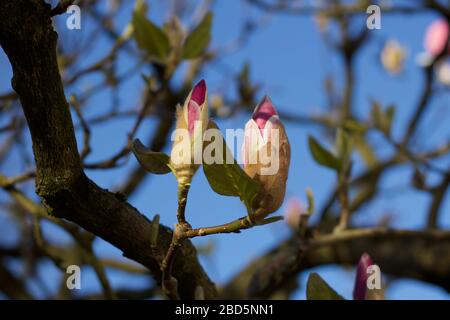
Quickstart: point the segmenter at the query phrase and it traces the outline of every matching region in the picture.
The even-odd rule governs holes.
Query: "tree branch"
[[[380,267],[383,274],[417,279],[438,285],[450,291],[450,259],[447,254],[450,250],[450,231],[416,231],[381,229],[355,229],[319,237],[306,244],[300,244],[298,238],[294,236],[287,240],[247,266],[226,285],[221,294],[221,298],[227,298],[238,299],[250,297],[255,298],[269,297],[288,282],[301,271],[318,266],[332,264],[355,266],[363,252],[367,252]]]
[[[159,283],[161,279],[160,264],[169,245],[172,235],[171,229],[161,226],[158,231],[158,247],[151,249],[151,225],[149,220],[119,196],[101,188],[86,177],[82,169],[76,143],[72,121],[58,69],[56,55],[56,47],[57,33],[52,29],[50,6],[43,1],[37,0],[18,0],[0,2],[0,16],[5,18],[0,20],[0,43],[8,57],[13,69],[12,86],[18,94],[30,129],[36,166],[36,190],[51,214],[71,221],[109,242],[123,251],[124,255],[148,267]],[[204,289],[206,298],[215,298],[216,289],[198,262],[195,249],[189,241],[185,241],[179,251],[179,256],[174,265],[173,273],[179,283],[179,293],[181,298],[194,298],[195,287],[200,286]]]

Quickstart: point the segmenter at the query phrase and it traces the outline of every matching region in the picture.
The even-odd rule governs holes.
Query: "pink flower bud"
[[[355,284],[354,288],[353,295],[354,300],[365,300],[367,288],[367,281],[368,277],[367,268],[373,264],[372,260],[368,254],[364,253],[361,257],[358,264],[356,272]]]
[[[304,206],[301,201],[297,198],[294,197],[289,199],[286,209],[285,216],[285,221],[289,227],[293,229],[293,230],[297,230],[299,228],[301,216],[304,212],[305,214]]]
[[[191,136],[193,134],[194,130],[195,121],[201,120],[202,107],[204,107],[204,103],[206,99],[207,90],[205,81],[203,79],[198,83],[196,84],[188,98],[188,105],[187,109],[188,115],[188,129]]]
[[[252,178],[260,182],[262,189],[257,198],[256,208],[258,211],[258,218],[263,217],[279,208],[284,200],[286,184],[290,161],[290,145],[283,125],[272,102],[269,97],[265,96],[255,109],[251,119],[247,123],[245,127],[244,140],[242,151],[244,163],[244,171]]]
[[[247,123],[245,127],[243,150],[244,167],[249,164],[249,160],[253,155],[253,160],[256,160],[257,153],[264,145],[268,143],[272,136],[271,134],[273,129],[279,129],[280,125],[282,126],[275,108],[272,103],[269,97],[265,96],[262,100],[256,107],[252,115],[252,117]]]
[[[262,133],[263,133],[266,126],[267,121],[272,117],[276,117],[278,120],[278,115],[269,97],[266,95],[263,99],[257,106],[253,113],[252,118],[256,123],[261,132]]]
[[[172,139],[174,143],[172,147],[171,160],[171,165],[177,173],[177,179],[188,183],[201,163],[202,147],[202,140],[203,134],[207,127],[209,121],[207,99],[207,90],[205,81],[201,80],[193,88],[186,99],[183,107],[177,106],[177,117],[176,130]]]
[[[431,24],[427,29],[424,41],[424,46],[426,50],[429,54],[433,56],[437,56],[443,52],[449,44],[448,40],[449,32],[449,26],[446,20],[440,19]]]
[[[190,94],[186,100],[185,104],[185,108],[187,113],[187,117],[188,129],[190,135],[192,136],[194,132],[195,124],[198,121],[202,121],[207,120],[207,107],[206,103],[207,97],[207,90],[205,81],[203,79],[195,85]],[[201,123],[206,127],[207,123]],[[203,118],[206,114],[206,119]]]

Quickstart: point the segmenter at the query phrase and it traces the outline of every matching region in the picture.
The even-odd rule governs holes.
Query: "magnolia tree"
[[[49,4],[41,0],[18,0],[0,2],[0,42],[3,52],[2,78],[12,77],[11,84],[1,86],[0,161],[1,213],[5,220],[0,229],[0,290],[0,297],[15,299],[50,298],[86,299],[95,298],[243,299],[248,298],[290,298],[299,286],[298,275],[320,265],[355,266],[353,300],[383,299],[391,279],[412,278],[450,289],[450,233],[438,225],[450,180],[448,166],[449,140],[423,146],[417,144],[419,125],[430,109],[431,100],[450,87],[449,38],[450,6],[443,1],[422,0],[410,5],[371,5],[366,1],[322,1],[312,4],[293,4],[283,1],[245,1],[247,9],[261,12],[261,22],[245,16],[239,36],[230,43],[211,44],[214,11],[220,9],[219,2],[192,3],[174,0],[163,6],[170,13],[162,20],[149,19],[147,1],[61,1]],[[236,74],[223,74],[224,81],[234,80],[232,95],[218,90],[208,97],[206,69],[212,68],[229,54],[242,49],[256,31],[262,29],[267,17],[288,15],[312,15],[316,21],[318,33],[343,65],[344,84],[341,95],[337,93],[332,79],[327,79],[324,94],[328,99],[327,111],[310,115],[285,112],[260,89],[265,80],[253,81],[250,73],[251,60]],[[382,28],[382,15],[434,13],[438,18],[424,32],[424,51],[416,59],[424,78],[422,87],[413,89],[421,94],[399,134],[393,134],[396,109],[372,99],[370,113],[362,117],[355,112],[355,58],[366,43],[372,42],[374,29]],[[252,261],[227,283],[215,284],[199,262],[196,249],[189,239],[226,233],[223,237],[232,237],[251,228],[266,228],[283,223],[290,227],[289,237]],[[382,219],[371,225],[359,225],[352,219],[379,197],[383,178],[403,165],[413,172],[409,187],[428,196],[431,202],[425,213],[427,224],[424,229],[410,230],[391,228],[390,222]],[[291,145],[290,127],[307,126],[312,130],[304,138],[317,167],[325,167],[336,176],[325,184],[333,187],[324,203],[316,202],[313,188],[296,192],[305,202],[296,197],[286,199],[292,155],[300,152]],[[195,226],[187,206],[191,190],[197,187],[193,180],[201,168],[211,189],[220,196],[239,198],[242,203],[242,216],[219,225]],[[160,223],[160,215],[139,212],[130,200],[146,179],[172,173],[177,183],[176,212],[163,213],[177,218],[172,229]],[[122,134],[127,140],[112,156],[93,162],[90,157],[101,145],[92,138],[100,128],[125,119],[128,126]],[[389,38],[379,52],[380,67],[392,77],[404,73],[408,55],[407,46]],[[345,299],[319,273],[310,272],[304,291],[308,299]],[[113,286],[108,270],[116,270],[154,280],[144,290]],[[91,266],[103,289],[100,293],[82,292],[80,277],[85,266]],[[116,170],[122,170],[120,185],[99,185],[85,174],[95,170],[106,176]],[[125,108],[121,96],[137,82],[144,84],[138,106]],[[102,240],[120,250],[127,259],[101,256],[93,246]],[[249,118],[244,128],[220,128],[217,123],[245,112]],[[49,261],[60,270],[61,276],[47,275],[41,264]],[[147,119],[155,120],[156,126],[148,138],[140,128]],[[394,150],[387,159],[378,152],[380,143]],[[70,236],[67,243],[54,234],[55,226]],[[107,91],[111,98],[109,102],[95,100],[95,95]],[[90,79],[96,84],[88,88],[82,86],[82,79]],[[187,16],[194,16],[194,25],[186,26]],[[154,194],[170,194],[169,190],[153,190]],[[233,146],[236,136],[243,142],[241,146]]]

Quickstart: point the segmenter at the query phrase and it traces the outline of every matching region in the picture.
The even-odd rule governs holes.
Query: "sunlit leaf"
[[[395,110],[396,112],[395,106],[391,105],[386,110],[385,114],[387,121],[388,132],[390,133],[392,127],[392,123],[395,115]]]
[[[169,54],[170,50],[170,46],[168,38],[163,30],[162,30],[146,18],[142,12],[135,11],[133,14],[133,20],[134,36],[139,48],[144,50],[151,56],[156,58],[161,61],[165,60]]]
[[[156,174],[168,174],[171,170],[169,166],[170,164],[170,157],[164,153],[159,152],[155,152],[147,148],[141,143],[139,139],[133,141],[132,150],[137,159],[142,167],[147,171]]]
[[[338,128],[336,134],[336,149],[342,163],[346,165],[347,165],[351,157],[353,145],[353,140],[351,136],[344,130],[342,128]]]
[[[223,152],[221,153],[222,163],[217,163],[215,162],[211,164],[203,163],[203,170],[211,187],[216,193],[227,196],[238,196],[247,208],[251,208],[252,203],[260,188],[259,183],[249,177],[243,170],[233,157],[222,135],[219,135],[223,141]],[[208,129],[218,129],[214,122],[210,120],[210,123]],[[215,143],[214,139],[211,143]],[[229,163],[227,163],[227,157]]]
[[[342,167],[341,161],[334,155],[323,147],[316,139],[309,135],[308,141],[310,150],[313,157],[315,161],[319,164],[333,169],[339,172]]]
[[[371,114],[372,112],[372,120],[374,124],[375,127],[386,134],[390,134],[393,118],[395,114],[395,107],[393,106],[389,106],[384,112],[382,109],[379,103],[373,100]]]
[[[378,163],[378,160],[376,155],[372,147],[366,140],[364,136],[356,136],[354,140],[355,144],[355,148],[356,150],[360,155],[363,160],[366,164],[367,166],[372,167]]]
[[[183,47],[183,59],[191,59],[198,58],[202,54],[209,44],[211,37],[212,13],[210,12],[205,15],[203,19],[200,23],[187,37]]]

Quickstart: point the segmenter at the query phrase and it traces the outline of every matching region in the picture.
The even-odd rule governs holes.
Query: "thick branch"
[[[287,283],[302,270],[322,265],[335,264],[346,266],[356,265],[362,253],[367,252],[380,267],[383,274],[417,279],[438,285],[450,291],[450,258],[448,254],[450,250],[450,231],[407,231],[383,229],[357,229],[321,237],[307,245],[300,246],[298,239],[293,237],[273,249],[262,257],[248,265],[244,270],[234,277],[222,291],[221,297],[237,299],[245,298],[247,294],[252,297],[268,297]]]
[[[51,214],[74,222],[122,250],[124,255],[141,263],[149,268],[159,282],[161,276],[159,266],[171,240],[171,230],[163,226],[159,227],[158,244],[157,248],[151,249],[151,225],[149,221],[122,198],[99,187],[85,176],[80,163],[71,117],[61,81],[56,58],[56,46],[57,34],[51,27],[50,8],[44,1],[35,0],[0,1],[0,39],[0,43],[10,60],[14,74],[12,84],[19,96],[31,133],[36,164],[36,191],[40,195]],[[189,241],[185,241],[175,262],[173,274],[178,280],[180,297],[193,299],[196,286],[202,286],[207,298],[216,297],[216,289],[198,262],[195,249]]]

